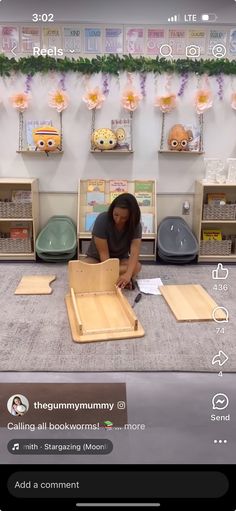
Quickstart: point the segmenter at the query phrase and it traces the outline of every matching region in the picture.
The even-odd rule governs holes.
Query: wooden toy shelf
[[[197,180],[195,188],[194,213],[193,229],[196,237],[199,243],[199,249],[198,262],[214,262],[218,261],[231,262],[236,262],[236,183],[226,183],[222,184],[216,183],[207,183]],[[220,230],[225,239],[221,240],[203,241],[202,231],[208,229]],[[213,194],[216,193],[224,193],[226,198],[226,204],[217,206],[209,206],[208,201],[208,194]]]
[[[32,179],[10,178],[0,178],[0,230],[1,234],[0,239],[0,260],[36,260],[35,242],[39,229],[39,207],[38,184],[38,180],[33,178]],[[19,196],[17,201],[12,200],[14,194],[20,194],[24,195],[24,191],[31,194],[31,202],[19,201]],[[13,229],[17,229],[21,230],[27,228],[28,236],[24,238],[13,236],[9,236]]]

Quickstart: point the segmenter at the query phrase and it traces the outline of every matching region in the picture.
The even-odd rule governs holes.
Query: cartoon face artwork
[[[61,139],[59,131],[57,128],[51,126],[45,125],[33,130],[33,140],[36,146],[36,150],[48,152],[56,151],[57,150],[61,150],[60,145]]]
[[[118,141],[118,142],[122,143],[126,138],[126,134],[124,129],[123,128],[119,128],[116,130],[116,134]]]
[[[92,144],[95,149],[106,150],[113,149],[117,144],[117,137],[116,135],[111,129],[107,128],[99,128],[101,129],[96,129],[92,134]]]
[[[188,151],[189,149],[189,143],[193,138],[193,134],[191,130],[187,130],[184,126],[180,124],[175,124],[171,129],[168,136],[168,144],[169,150],[180,151]]]

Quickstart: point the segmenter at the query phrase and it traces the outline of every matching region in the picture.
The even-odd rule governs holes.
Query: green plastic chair
[[[67,254],[57,255],[52,255],[54,254],[49,255],[44,253],[37,253],[40,258],[41,259],[47,262],[57,262],[59,263],[64,261],[68,261],[72,259],[73,259],[77,252],[77,248],[74,248],[76,249],[72,252]]]
[[[45,260],[53,259],[56,260],[67,260],[74,256],[76,252],[77,243],[76,228],[74,223],[71,218],[61,215],[55,215],[50,218],[46,225],[39,234],[36,240],[36,251],[39,257]]]

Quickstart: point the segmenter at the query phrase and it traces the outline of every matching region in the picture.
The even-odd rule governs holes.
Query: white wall
[[[1,117],[2,131],[0,141],[0,150],[1,156],[0,177],[39,177],[41,192],[76,192],[79,178],[102,177],[106,179],[118,177],[131,179],[156,178],[158,183],[158,193],[194,193],[194,180],[203,178],[204,172],[203,155],[181,154],[158,154],[161,125],[161,112],[153,106],[155,95],[154,78],[152,74],[148,76],[146,87],[147,94],[142,103],[134,113],[133,125],[134,137],[134,154],[90,153],[91,114],[82,99],[86,86],[102,85],[102,77],[98,75],[88,80],[76,74],[69,74],[66,79],[66,87],[72,102],[63,115],[64,136],[63,134],[64,154],[47,156],[43,153],[39,155],[17,154],[18,138],[18,114],[12,107],[9,101],[9,96],[16,91],[24,90],[24,77],[0,80],[0,95],[2,102],[0,113]],[[206,157],[224,158],[236,156],[235,118],[236,112],[230,107],[230,96],[232,91],[230,78],[225,77],[224,90],[224,100],[220,101],[217,94],[218,86],[214,76],[208,80],[214,94],[214,107],[204,114],[204,144]],[[32,85],[32,99],[31,106],[25,114],[25,119],[43,119],[51,118],[59,128],[59,116],[55,111],[47,106],[48,92],[57,86],[60,75],[53,74],[48,77],[40,75],[34,77]],[[110,120],[125,114],[121,107],[120,97],[127,80],[124,74],[119,79],[111,78],[109,95],[102,109],[97,112],[96,127],[110,127]],[[197,122],[197,116],[194,109],[193,98],[197,85],[196,76],[191,76],[184,95],[179,101],[178,108],[166,117],[166,137],[170,127],[177,122],[188,123]],[[166,77],[161,76],[157,83],[157,94],[163,94]],[[178,93],[181,79],[176,77],[171,86],[173,92]],[[140,91],[140,76],[134,75],[134,85]]]
[[[204,173],[203,156],[190,155],[158,154],[161,124],[161,114],[153,105],[155,95],[164,93],[165,77],[158,78],[156,91],[154,76],[149,75],[146,85],[147,96],[140,107],[134,114],[134,155],[94,154],[89,153],[90,144],[91,114],[81,100],[86,87],[102,83],[102,78],[98,75],[89,80],[78,75],[70,74],[66,76],[66,86],[71,99],[70,107],[63,113],[64,139],[64,155],[55,155],[48,158],[44,155],[20,155],[16,153],[18,142],[18,115],[11,106],[8,99],[11,94],[24,89],[25,76],[0,79],[0,115],[2,127],[0,141],[0,177],[39,177],[41,200],[40,224],[44,224],[49,216],[67,211],[76,219],[76,198],[78,180],[91,177],[140,179],[157,178],[157,190],[160,197],[158,213],[159,220],[171,210],[171,214],[182,215],[182,202],[188,197],[192,203],[195,179],[202,179]],[[161,2],[157,0],[108,2],[104,0],[82,0],[77,2],[69,0],[64,4],[42,0],[40,4],[40,12],[55,12],[57,21],[73,20],[77,21],[134,23],[149,24],[166,23],[167,17],[175,12],[216,12],[219,22],[231,22],[235,19],[236,2],[231,1],[209,0],[198,2],[191,0],[182,0],[173,4],[172,0]],[[236,89],[236,80],[225,76],[224,91],[224,100],[220,101],[217,94],[218,86],[216,80],[213,76],[209,81],[215,97],[214,107],[204,114],[204,135],[205,157],[236,157],[235,116],[229,102],[232,89]],[[35,75],[32,84],[32,105],[25,115],[26,119],[41,119],[50,117],[58,125],[58,115],[47,106],[48,92],[57,86],[60,75],[52,73],[48,76]],[[120,94],[126,82],[126,76],[121,74],[120,79],[112,78],[110,84],[110,93],[103,108],[97,115],[96,127],[110,126],[110,120],[123,114],[120,104]],[[176,122],[193,123],[196,119],[193,106],[193,93],[197,86],[197,80],[194,75],[189,80],[185,93],[176,111],[169,115],[167,122],[167,129]],[[2,3],[0,13],[1,21],[30,21],[33,10],[39,11],[37,2],[33,0],[22,2],[19,10],[19,2],[15,0],[8,3]],[[175,78],[172,83],[172,90],[177,93],[180,87],[180,78]],[[140,90],[140,80],[138,75],[133,77],[136,87]]]

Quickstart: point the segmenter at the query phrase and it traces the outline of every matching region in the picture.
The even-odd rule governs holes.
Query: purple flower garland
[[[104,73],[103,76],[103,93],[106,97],[109,93],[109,80],[108,73]]]
[[[32,76],[29,74],[28,74],[26,79],[25,86],[25,90],[24,92],[28,94],[30,92],[31,88]]]
[[[219,74],[216,78],[216,80],[218,84],[218,96],[220,100],[223,100],[223,84],[224,82],[222,74]]]
[[[66,74],[64,73],[62,73],[61,78],[59,82],[59,88],[60,88],[64,91],[66,90],[65,83]]]
[[[142,96],[145,97],[146,95],[146,83],[147,75],[144,73],[140,73],[140,87]]]
[[[186,72],[181,74],[181,83],[179,91],[177,95],[180,97],[183,96],[186,85],[188,81],[188,73]]]

